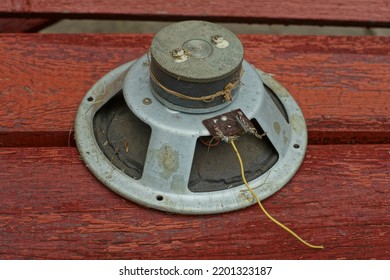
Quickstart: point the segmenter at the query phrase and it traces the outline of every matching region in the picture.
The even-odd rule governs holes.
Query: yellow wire
[[[261,209],[268,218],[273,222],[279,226],[299,240],[301,242],[311,248],[318,249],[322,249],[325,247],[321,245],[312,245],[305,241],[301,238],[294,232],[286,226],[281,223],[275,219],[266,211],[257,195],[249,185],[247,181],[245,176],[243,163],[239,152],[234,142],[234,140],[230,140],[230,142],[232,146],[236,153],[238,160],[240,164],[241,172],[242,179],[244,183],[253,196],[257,201],[257,202]]]

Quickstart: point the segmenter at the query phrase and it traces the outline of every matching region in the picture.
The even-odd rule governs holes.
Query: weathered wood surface
[[[226,214],[206,216],[188,216],[165,213],[141,207],[120,197],[99,183],[82,163],[75,148],[0,148],[0,259],[199,259],[390,259],[390,145],[311,145],[301,169],[288,185],[264,202],[267,210],[310,242],[326,245],[324,250],[314,250],[306,247],[272,223],[261,213],[257,206]]]
[[[390,143],[390,115],[389,100],[390,76],[390,38],[382,37],[335,37],[246,35],[240,37],[245,47],[245,58],[263,71],[274,74],[274,78],[286,87],[301,106],[308,125],[310,143]],[[68,144],[76,112],[80,101],[92,85],[102,76],[113,68],[139,57],[146,52],[152,39],[152,35],[80,35],[16,34],[0,36],[0,146],[64,146]]]
[[[56,21],[54,20],[38,18],[0,18],[0,33],[7,33],[30,32],[34,32],[38,31]]]
[[[184,1],[144,0],[134,0],[130,1],[124,0],[111,1],[103,0],[87,0],[83,1],[69,0],[2,0],[0,4],[0,15],[23,15],[63,18],[75,17],[82,18],[107,18],[120,19],[165,20],[202,19],[217,21],[275,23],[322,24],[372,26],[390,26],[390,0],[332,0],[324,1],[290,0],[272,1],[268,0],[250,1],[246,0],[240,1],[229,0],[221,1],[204,1],[200,0]]]
[[[161,258],[182,259],[300,259],[390,259],[390,131],[388,91],[390,87],[390,37],[339,37],[246,35],[240,37],[244,43],[246,59],[266,72],[270,73],[287,88],[301,106],[307,121],[310,143],[329,143],[338,145],[309,145],[305,160],[297,175],[279,192],[264,202],[268,211],[313,244],[325,244],[326,249],[318,251],[307,248],[265,218],[256,206],[223,215],[199,216],[173,215],[141,207],[116,195],[94,178],[81,161],[75,147],[70,134],[78,105],[89,88],[103,75],[112,69],[145,53],[152,39],[152,35],[76,35],[2,34],[0,38],[0,153],[0,259],[157,259]],[[346,145],[350,142],[361,143],[356,145]]]

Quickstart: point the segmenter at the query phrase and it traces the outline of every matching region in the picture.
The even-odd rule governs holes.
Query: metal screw
[[[174,49],[171,53],[171,55],[175,58],[182,58],[180,57],[184,56],[185,52],[183,49],[177,48],[178,49]]]
[[[227,48],[229,46],[229,42],[226,40],[220,35],[213,35],[211,38],[212,43],[218,48],[221,49]]]
[[[190,54],[190,52],[189,52],[184,49],[177,48],[172,51],[171,52],[172,57],[175,59],[175,62],[180,63],[185,61],[189,58]]]
[[[211,37],[211,41],[215,44],[221,43],[224,39],[221,35],[214,35]]]
[[[142,104],[149,105],[152,103],[152,100],[149,98],[144,98],[142,102],[144,103]]]

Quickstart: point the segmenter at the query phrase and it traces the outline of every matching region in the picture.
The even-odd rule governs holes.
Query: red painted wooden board
[[[152,35],[20,35],[0,35],[0,147],[0,259],[121,259],[125,258],[144,259],[170,258],[175,259],[205,258],[212,259],[299,259],[388,259],[390,255],[390,145],[388,95],[390,84],[390,38],[381,37],[249,36],[241,36],[246,50],[246,59],[257,67],[274,74],[276,79],[286,86],[301,106],[307,120],[310,143],[378,143],[353,145],[310,145],[303,165],[298,173],[286,187],[265,202],[266,209],[310,242],[326,245],[326,250],[317,251],[307,248],[267,220],[256,206],[231,213],[208,216],[194,216],[172,215],[141,207],[127,201],[110,191],[94,178],[81,161],[75,147],[35,147],[40,146],[67,146],[78,105],[88,89],[106,72],[145,53],[151,41]]]
[[[53,23],[56,20],[37,18],[0,18],[0,33],[6,33],[29,32],[34,32],[38,31],[47,26]]]
[[[300,105],[307,121],[310,143],[390,143],[390,115],[389,100],[390,78],[390,37],[339,37],[246,35],[241,37],[245,48],[245,59],[264,71],[270,73],[287,88]],[[83,97],[92,85],[102,76],[115,67],[139,57],[146,52],[152,39],[152,35],[80,35],[16,34],[12,35],[0,35],[0,133],[0,146],[67,146],[77,109]]]
[[[99,18],[159,20],[205,19],[215,21],[281,23],[320,24],[331,24],[373,26],[390,26],[390,0],[330,0],[326,1],[288,0],[274,1],[268,0],[250,1],[246,0],[240,1],[229,0],[219,1],[204,1],[200,0],[184,1],[149,0],[134,0],[130,1],[122,0],[113,1],[103,0],[87,0],[83,1],[69,0],[2,0],[0,4],[0,15],[23,15],[45,16],[61,18],[75,17],[84,18]]]
[[[263,203],[269,212],[310,242],[326,245],[324,250],[315,250],[304,246],[267,219],[257,206],[226,214],[203,216],[188,216],[165,213],[141,207],[118,196],[97,181],[80,160],[76,148],[0,148],[0,259],[245,259],[390,259],[390,145],[311,145],[301,168],[295,177],[280,191]],[[231,168],[238,168],[238,164],[233,162]]]

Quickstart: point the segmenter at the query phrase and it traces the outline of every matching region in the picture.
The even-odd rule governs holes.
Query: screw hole
[[[162,201],[163,200],[163,196],[161,195],[157,195],[156,198],[158,201]]]
[[[95,99],[93,97],[89,97],[88,96],[87,101],[91,102]]]
[[[295,144],[292,146],[296,149],[300,148],[300,145],[299,144]]]

